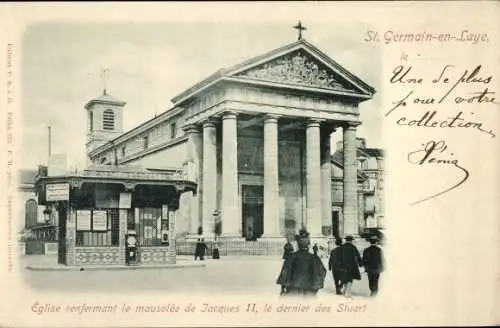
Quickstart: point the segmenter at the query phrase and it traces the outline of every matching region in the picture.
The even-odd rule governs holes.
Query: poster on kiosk
[[[163,204],[162,209],[162,217],[161,236],[161,240],[162,244],[164,244],[168,246],[169,242],[169,219],[168,206]]]

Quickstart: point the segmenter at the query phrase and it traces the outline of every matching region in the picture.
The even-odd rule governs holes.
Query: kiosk
[[[184,180],[167,172],[153,172],[137,167],[124,167],[101,166],[88,168],[82,172],[64,176],[50,177],[39,173],[34,184],[38,194],[39,204],[53,206],[58,212],[59,218],[58,227],[58,263],[70,266],[97,265],[132,265],[168,263],[173,265],[176,261],[175,226],[175,215],[179,205],[179,198],[182,193],[191,191],[196,193],[196,183]]]

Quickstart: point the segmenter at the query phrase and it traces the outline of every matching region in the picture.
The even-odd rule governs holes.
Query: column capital
[[[234,121],[237,117],[237,112],[232,111],[228,110],[227,110],[222,113],[222,120],[233,119]]]
[[[183,129],[187,134],[200,134],[201,132],[200,126],[197,124],[191,124],[184,126]]]
[[[307,128],[312,127],[319,127],[321,123],[322,122],[325,120],[317,119],[310,119],[306,122],[306,126]]]
[[[216,121],[214,118],[209,118],[207,119],[202,122],[203,128],[215,127],[217,122]]]
[[[279,120],[278,119],[282,117],[282,115],[272,114],[267,114],[265,115],[264,116],[264,123],[275,123]]]
[[[361,123],[362,122],[346,121],[342,126],[343,129],[346,130],[356,130],[357,128]]]

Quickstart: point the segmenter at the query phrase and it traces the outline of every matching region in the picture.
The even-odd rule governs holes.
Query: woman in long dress
[[[282,258],[284,260],[280,274],[277,280],[277,284],[281,285],[281,291],[280,295],[285,295],[287,291],[288,284],[287,282],[288,280],[287,275],[289,271],[288,266],[285,265],[286,261],[290,259],[294,251],[293,245],[291,244],[289,240],[288,239],[286,243],[284,246],[284,250]]]

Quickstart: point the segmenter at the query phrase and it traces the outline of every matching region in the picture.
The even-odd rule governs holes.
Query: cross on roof
[[[109,69],[101,69],[100,77],[101,77],[103,85],[103,95],[107,95],[107,81],[109,77]]]
[[[298,30],[298,40],[301,40],[302,38],[302,31],[304,31],[308,29],[300,23],[302,22],[300,20],[297,25],[292,27]]]

